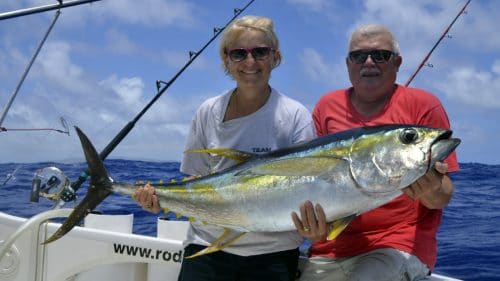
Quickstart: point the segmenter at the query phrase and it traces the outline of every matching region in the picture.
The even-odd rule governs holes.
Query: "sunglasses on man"
[[[235,62],[239,62],[244,60],[246,59],[248,54],[250,53],[255,60],[263,60],[267,59],[272,50],[273,51],[275,50],[270,47],[269,47],[261,46],[263,47],[245,48],[238,48],[227,51],[227,53],[230,59]]]
[[[384,63],[388,62],[393,55],[395,55],[395,53],[391,51],[387,50],[372,50],[368,51],[364,50],[355,50],[357,51],[353,51],[349,52],[348,57],[353,63],[360,64],[364,63],[367,59],[369,55],[374,63]]]

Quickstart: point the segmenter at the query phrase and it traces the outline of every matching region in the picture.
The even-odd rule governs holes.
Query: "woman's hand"
[[[314,242],[325,241],[328,234],[328,228],[326,220],[326,216],[322,207],[318,204],[316,204],[315,209],[310,201],[305,201],[300,207],[300,217],[293,211],[291,215],[294,223],[299,234],[304,237]]]
[[[135,192],[133,197],[132,195],[133,200],[139,204],[144,210],[154,213],[159,213],[161,210],[156,193],[155,188],[148,183],[142,187],[138,188]]]

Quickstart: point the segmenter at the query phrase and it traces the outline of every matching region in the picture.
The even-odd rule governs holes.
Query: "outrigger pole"
[[[49,27],[41,41],[38,46],[33,56],[27,66],[19,82],[18,83],[16,88],[5,107],[0,118],[0,132],[2,131],[6,131],[6,129],[1,126],[17,94],[34,62],[41,49],[53,27],[55,24],[60,14],[60,11],[56,11],[56,13]]]
[[[466,8],[471,1],[472,0],[468,0],[467,2],[456,16],[454,19],[446,29],[438,40],[435,44],[427,54],[418,67],[406,83],[405,86],[408,86],[420,70],[425,64],[428,59],[437,46],[439,45],[442,40],[448,33],[453,24],[454,24],[459,17],[459,16],[463,14]]]
[[[256,0],[250,0],[244,8],[241,9],[235,8],[233,17],[228,21],[224,27],[220,28],[214,28],[214,34],[210,40],[197,52],[189,52],[189,60],[167,83],[157,79],[156,83],[158,90],[157,94],[153,98],[135,117],[134,119],[124,126],[121,130],[99,154],[99,158],[103,161],[133,128],[137,122],[146,112],[161,96],[190,64],[207,48],[209,44],[213,42],[218,35],[235,19]],[[59,208],[64,205],[64,203],[74,200],[76,192],[88,177],[88,168],[86,171],[81,173],[76,181],[71,183],[70,187],[66,187],[61,193],[61,197],[57,203],[52,208]],[[164,84],[163,88],[159,89],[161,84]]]
[[[63,3],[63,0],[57,0],[58,4],[54,4],[43,6],[19,10],[4,13],[0,14],[0,20],[32,14],[51,10],[58,9],[55,15],[53,20],[41,41],[38,46],[32,58],[26,68],[15,90],[4,108],[0,117],[0,133],[8,130],[1,126],[14,100],[34,62],[41,49],[57,20],[60,15],[60,9],[77,5],[98,1],[101,0],[84,0],[68,1]],[[52,129],[48,129],[50,130],[59,131],[61,130]],[[70,133],[61,131],[63,133]]]
[[[60,9],[64,8],[93,2],[100,1],[101,0],[82,0],[68,1],[64,2],[63,0],[57,0],[58,4],[53,4],[42,6],[24,9],[9,12],[3,13],[0,14],[0,20],[2,20],[16,17],[23,16],[31,14],[43,12],[51,10]]]

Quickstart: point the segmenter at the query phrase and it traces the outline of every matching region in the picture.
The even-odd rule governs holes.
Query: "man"
[[[442,163],[436,163],[434,168],[414,183],[403,190],[404,194],[384,205],[361,215],[354,219],[336,239],[326,242],[328,228],[322,207],[306,201],[300,208],[300,217],[293,212],[292,217],[299,233],[313,242],[311,249],[311,257],[305,267],[301,280],[416,280],[424,278],[432,271],[436,261],[436,234],[441,220],[442,210],[451,199],[454,189],[452,182],[446,173],[459,170],[455,152]],[[323,135],[358,127],[386,124],[412,124],[443,128],[450,128],[446,112],[438,99],[431,94],[419,89],[405,87],[395,83],[398,70],[402,62],[398,45],[392,34],[386,27],[376,24],[369,24],[356,29],[351,36],[346,63],[352,87],[331,92],[323,96],[314,108],[313,117],[318,135]]]

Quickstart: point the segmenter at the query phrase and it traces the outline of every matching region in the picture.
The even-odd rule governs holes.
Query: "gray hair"
[[[371,23],[372,24],[366,24],[359,27],[353,32],[352,33],[349,42],[349,47],[348,49],[350,50],[354,39],[357,37],[368,37],[368,38],[379,35],[384,33],[389,35],[391,39],[392,50],[396,55],[400,55],[400,51],[399,44],[390,30],[386,27],[384,25]]]

